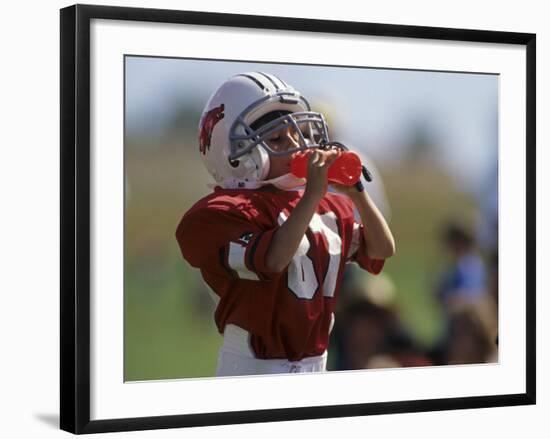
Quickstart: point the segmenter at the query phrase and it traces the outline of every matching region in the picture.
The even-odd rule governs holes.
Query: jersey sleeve
[[[257,281],[269,280],[282,274],[270,272],[265,265],[266,255],[277,228],[267,229],[262,229],[241,212],[222,211],[211,209],[202,209],[185,215],[177,228],[176,237],[183,257],[194,267],[219,274],[225,274],[235,278]]]
[[[346,262],[355,262],[362,268],[373,274],[378,274],[382,271],[385,261],[384,259],[373,259],[368,256],[366,250],[366,245],[364,237],[364,226],[354,221],[351,239],[347,255]]]

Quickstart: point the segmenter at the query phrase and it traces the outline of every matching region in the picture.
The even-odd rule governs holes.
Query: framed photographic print
[[[61,9],[61,428],[73,434],[532,404],[535,403],[535,34],[197,12],[76,5]]]

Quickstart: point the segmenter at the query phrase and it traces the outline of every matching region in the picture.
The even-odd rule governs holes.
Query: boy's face
[[[292,125],[288,125],[280,130],[270,135],[266,141],[269,147],[276,151],[286,151],[300,146],[299,139],[299,135]],[[270,156],[270,169],[266,179],[271,179],[281,176],[290,172],[290,165],[294,154],[287,154],[289,155],[275,156]]]

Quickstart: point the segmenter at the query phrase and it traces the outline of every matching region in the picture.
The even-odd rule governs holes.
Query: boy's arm
[[[316,151],[309,157],[308,166],[308,176],[306,188],[303,197],[292,211],[287,219],[279,228],[273,238],[266,256],[266,266],[269,270],[277,273],[283,271],[289,264],[294,256],[314,214],[320,201],[325,194],[328,186],[327,175],[327,171],[330,165],[338,156],[337,151]]]
[[[361,192],[355,192],[351,197],[358,211],[362,221],[365,241],[368,256],[373,259],[385,259],[394,255],[395,251],[395,243],[394,238],[388,225],[383,216],[365,190]]]
[[[395,252],[395,242],[393,236],[389,227],[383,216],[365,190],[361,192],[357,191],[355,187],[348,187],[340,185],[332,185],[339,191],[349,196],[353,202],[360,216],[363,227],[363,231],[366,247],[367,256],[372,259],[385,259],[391,257]]]

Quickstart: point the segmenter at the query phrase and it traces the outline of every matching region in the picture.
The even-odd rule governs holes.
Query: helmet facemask
[[[250,112],[250,107],[237,117],[231,128],[229,136],[230,148],[229,160],[234,162],[257,147],[262,147],[269,155],[276,156],[287,155],[313,148],[323,147],[329,141],[327,124],[322,114],[310,111],[301,111],[293,112],[286,110],[275,110],[265,114],[250,124],[246,122],[246,117]],[[278,151],[271,148],[266,140],[275,133],[290,126],[293,127],[298,136],[297,141],[299,146],[283,151]],[[307,109],[310,105],[300,96],[304,103]],[[297,104],[299,99],[294,98],[293,102]],[[264,102],[258,102],[257,107]]]

